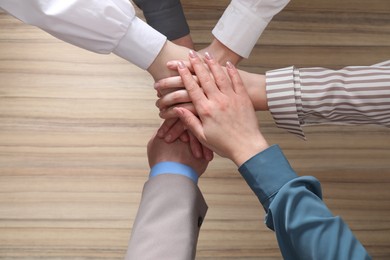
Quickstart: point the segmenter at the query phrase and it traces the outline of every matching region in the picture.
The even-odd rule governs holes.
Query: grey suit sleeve
[[[174,40],[182,37],[189,34],[190,32],[184,13],[180,0],[134,0],[134,2],[143,12],[146,20],[148,24],[158,31],[164,35],[170,40]]]
[[[152,178],[146,182],[143,191],[140,206],[133,227],[125,260],[153,260],[157,259],[162,260],[181,260],[194,259],[196,251],[197,242],[199,231],[207,210],[207,206],[203,197],[198,187],[189,178],[180,175],[164,174]]]

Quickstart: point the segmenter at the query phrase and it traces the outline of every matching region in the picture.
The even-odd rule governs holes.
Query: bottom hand
[[[208,162],[212,160],[214,156],[212,151],[208,148],[201,144],[193,134],[187,130],[185,126],[182,121],[177,118],[173,118],[164,121],[157,132],[157,136],[165,140],[165,142],[170,143],[180,139],[181,141],[186,143],[189,142],[190,147],[193,154],[196,158],[205,158]]]
[[[189,166],[196,171],[199,177],[203,174],[206,169],[208,165],[208,161],[203,158],[195,158],[192,153],[189,143],[185,143],[178,140],[171,143],[167,143],[163,140],[154,135],[148,143],[147,150],[149,165],[151,168],[158,163],[168,161],[181,163]]]

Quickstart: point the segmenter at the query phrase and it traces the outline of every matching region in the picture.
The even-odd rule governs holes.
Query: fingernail
[[[160,83],[159,82],[155,82],[154,85],[155,90],[156,89],[160,87]]]
[[[205,56],[207,60],[212,60],[213,58],[213,57],[209,52],[205,52]]]
[[[180,61],[178,63],[178,67],[181,69],[187,68],[186,67],[183,61]]]
[[[192,58],[196,58],[197,56],[197,54],[194,50],[190,50],[189,52],[189,56]]]
[[[234,69],[234,65],[229,61],[226,62],[226,67],[230,69]]]

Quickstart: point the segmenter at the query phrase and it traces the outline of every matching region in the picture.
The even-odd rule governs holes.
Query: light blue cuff
[[[187,177],[191,179],[196,185],[198,182],[198,175],[195,170],[194,170],[190,167],[186,165],[181,163],[173,162],[165,161],[167,162],[160,162],[153,166],[150,172],[149,178],[151,178],[161,174],[173,174],[182,175]]]

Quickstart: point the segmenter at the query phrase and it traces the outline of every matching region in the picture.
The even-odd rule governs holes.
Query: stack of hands
[[[207,168],[199,165],[205,165],[213,159],[213,151],[223,157],[231,159],[238,167],[254,155],[267,148],[268,144],[260,132],[253,102],[250,98],[242,80],[241,74],[249,77],[250,73],[239,72],[230,61],[226,63],[226,67],[222,67],[207,51],[202,59],[195,51],[189,51],[189,61],[172,61],[167,64],[170,69],[177,70],[180,76],[163,79],[155,83],[159,98],[156,104],[160,111],[160,116],[166,119],[148,145],[150,167],[161,161],[175,161],[186,164],[196,170],[200,176]],[[191,157],[187,152],[191,151]],[[161,146],[166,146],[163,150]]]

